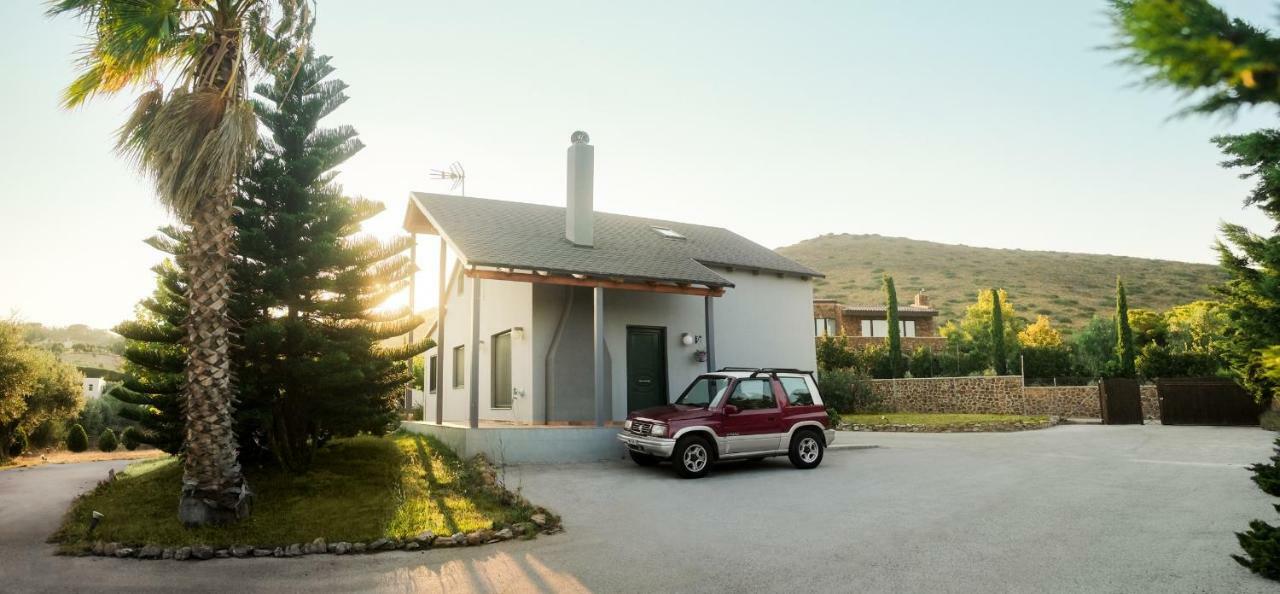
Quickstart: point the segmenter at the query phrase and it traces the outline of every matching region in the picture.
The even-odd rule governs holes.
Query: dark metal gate
[[[1259,424],[1259,416],[1264,410],[1248,393],[1234,381],[1214,378],[1178,378],[1157,380],[1161,422],[1166,425],[1232,425],[1255,426]]]
[[[1099,395],[1102,420],[1104,424],[1143,424],[1143,416],[1140,395],[1140,388],[1137,380],[1126,378],[1106,378],[1099,383]]]

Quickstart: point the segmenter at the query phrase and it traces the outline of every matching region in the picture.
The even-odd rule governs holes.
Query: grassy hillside
[[[881,277],[887,273],[894,276],[901,301],[908,302],[917,290],[924,288],[944,321],[960,317],[982,288],[1004,287],[1019,314],[1031,320],[1038,314],[1048,315],[1055,324],[1067,327],[1081,327],[1093,314],[1110,315],[1114,312],[1114,285],[1117,274],[1124,277],[1131,308],[1164,309],[1169,306],[1212,297],[1208,287],[1225,279],[1218,266],[1105,255],[981,248],[875,235],[829,234],[777,249],[780,253],[827,274],[815,284],[815,296],[839,299],[848,304],[883,304]]]

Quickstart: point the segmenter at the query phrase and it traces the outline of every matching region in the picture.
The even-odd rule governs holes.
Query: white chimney
[[[566,223],[566,238],[572,243],[578,246],[589,247],[593,246],[593,204],[594,148],[589,142],[589,136],[584,131],[576,131],[571,136],[571,145],[568,150]]]

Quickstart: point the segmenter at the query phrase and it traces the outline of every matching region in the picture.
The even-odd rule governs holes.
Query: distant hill
[[[23,323],[23,328],[26,340],[34,345],[54,352],[62,362],[79,367],[88,377],[99,377],[103,375],[100,370],[117,373],[122,367],[124,360],[121,354],[124,348],[124,338],[108,330],[94,328],[81,324],[75,324],[65,327],[45,326],[39,323]]]
[[[894,277],[900,301],[909,302],[916,291],[925,289],[944,322],[962,317],[965,308],[976,300],[977,291],[991,287],[1005,288],[1018,314],[1032,320],[1037,314],[1048,315],[1056,325],[1073,328],[1082,326],[1094,314],[1108,316],[1114,313],[1114,287],[1117,274],[1124,278],[1131,308],[1164,309],[1174,305],[1212,297],[1208,287],[1226,279],[1218,266],[1141,258],[1059,252],[981,248],[875,235],[828,234],[776,250],[780,253],[828,275],[815,283],[815,297],[839,299],[848,304],[883,304],[881,278],[886,272]]]

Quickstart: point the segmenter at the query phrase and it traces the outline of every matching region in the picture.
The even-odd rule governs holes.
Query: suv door
[[[781,448],[782,429],[780,425],[781,413],[773,381],[766,377],[738,379],[726,401],[726,405],[733,405],[738,410],[732,414],[726,412],[723,416],[722,429],[725,433],[726,453],[733,454],[776,451]]]

